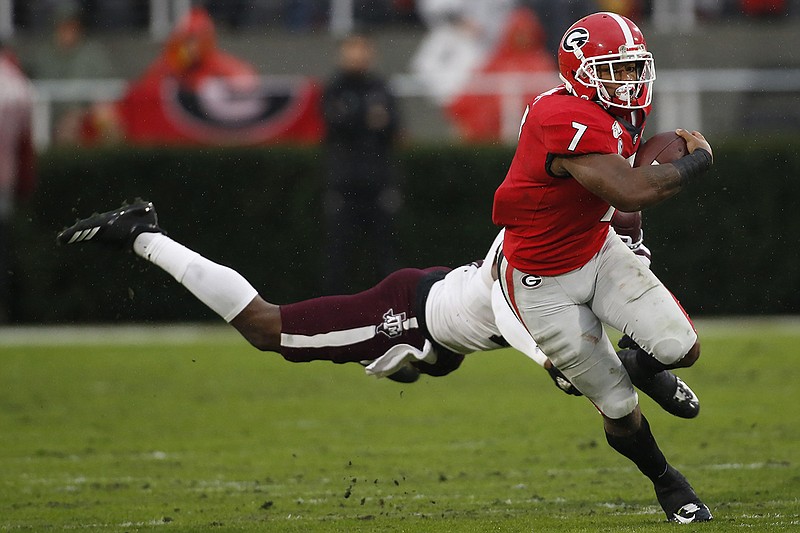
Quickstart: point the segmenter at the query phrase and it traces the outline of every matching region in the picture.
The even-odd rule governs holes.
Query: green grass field
[[[358,365],[292,364],[271,353],[258,353],[229,329],[0,330],[0,531],[161,531],[412,532],[669,531],[779,531],[800,529],[800,320],[729,323],[698,322],[705,353],[696,367],[679,372],[702,398],[701,416],[690,421],[671,418],[644,397],[642,406],[666,455],[690,480],[716,516],[713,523],[684,526],[665,523],[648,481],[605,444],[599,416],[585,399],[569,397],[556,390],[545,373],[522,356],[509,350],[470,356],[459,371],[445,378],[425,378],[411,386],[366,377]]]

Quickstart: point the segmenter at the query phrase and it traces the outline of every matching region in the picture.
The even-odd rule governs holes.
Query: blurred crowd
[[[281,26],[294,30],[309,31],[327,26],[332,4],[338,0],[206,0],[202,2],[173,0],[79,0],[79,4],[83,14],[83,21],[91,31],[142,30],[148,27],[152,2],[183,4],[202,4],[216,22],[230,29],[248,29]],[[639,19],[650,15],[656,4],[673,5],[675,9],[685,9],[693,5],[699,17],[710,18],[738,16],[780,16],[797,12],[797,2],[790,0],[660,0],[604,0],[591,1],[570,0],[518,0],[517,5],[531,8],[541,16],[566,12],[584,11],[588,5],[590,10],[611,10]],[[352,5],[354,18],[361,23],[377,26],[395,24],[423,25],[426,0],[348,0],[345,4]],[[50,18],[64,2],[60,0],[13,0],[14,26],[23,31],[47,32]],[[438,0],[440,4],[461,4],[460,0]]]
[[[509,75],[555,73],[554,58],[562,28],[583,15],[600,10],[611,10],[635,20],[668,16],[684,17],[687,6],[693,6],[693,16],[699,19],[738,16],[768,17],[792,13],[790,0],[584,0],[278,0],[29,0],[12,2],[15,33],[31,35],[48,34],[48,46],[37,47],[22,63],[22,69],[33,81],[127,79],[127,87],[120,101],[79,103],[79,98],[52,99],[48,112],[51,125],[45,141],[36,144],[63,143],[89,144],[109,141],[143,143],[185,142],[207,144],[256,144],[281,141],[320,142],[325,132],[319,104],[323,80],[312,79],[298,67],[297,78],[264,80],[268,74],[219,48],[215,34],[221,29],[227,32],[270,29],[280,25],[292,31],[328,32],[335,7],[350,9],[350,29],[378,31],[388,25],[413,25],[422,35],[417,50],[409,59],[406,72],[413,74],[449,123],[454,136],[465,141],[514,141],[519,106],[553,81],[545,76],[512,79]],[[161,53],[142,74],[110,55],[102,40],[112,32],[149,33],[157,5],[169,22]]]

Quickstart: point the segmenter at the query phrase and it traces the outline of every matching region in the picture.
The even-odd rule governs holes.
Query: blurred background
[[[455,265],[480,257],[495,231],[490,222],[491,197],[510,160],[526,100],[557,83],[555,55],[559,38],[575,19],[597,10],[613,10],[634,20],[643,31],[658,66],[654,107],[645,136],[679,127],[702,130],[711,140],[718,160],[711,178],[645,217],[645,240],[654,253],[653,269],[695,314],[783,314],[800,312],[796,217],[789,205],[799,192],[793,178],[800,169],[800,0],[665,0],[657,1],[453,0],[0,0],[0,38],[14,84],[0,79],[9,109],[30,108],[27,127],[23,118],[5,154],[19,161],[0,179],[5,191],[0,272],[4,273],[1,320],[19,323],[210,318],[206,312],[157,274],[124,266],[120,258],[52,247],[53,233],[79,216],[109,209],[136,195],[155,200],[169,233],[201,252],[237,268],[257,287],[268,286],[278,302],[313,296],[331,286],[336,250],[354,249],[346,261],[353,275],[335,291],[365,289],[396,266]],[[347,106],[326,98],[344,67],[342,40],[355,32],[367,39],[363,54],[372,89],[360,96],[366,109],[364,141],[355,148],[343,145],[332,117]],[[372,172],[383,184],[359,196],[335,187],[353,176],[333,176],[330,155],[338,149],[362,155],[382,145]],[[330,214],[353,196],[352,213],[375,204],[392,222],[378,236],[360,232],[358,215],[345,221]],[[348,241],[329,249],[330,234],[349,222]],[[365,217],[362,226],[384,224]]]
[[[800,81],[800,3],[796,0],[689,0],[639,1],[471,0],[210,0],[203,2],[184,0],[0,0],[0,38],[13,45],[22,65],[37,87],[35,135],[38,148],[46,147],[55,140],[54,107],[111,100],[122,96],[126,84],[140,76],[160,53],[171,32],[192,6],[204,6],[214,21],[219,48],[251,64],[258,74],[326,78],[336,57],[336,40],[356,27],[372,31],[380,56],[380,67],[402,102],[408,136],[421,141],[493,136],[465,118],[454,118],[453,95],[468,90],[473,94],[500,96],[500,137],[513,143],[524,96],[550,85],[558,39],[574,19],[597,10],[613,10],[629,16],[641,27],[657,60],[659,97],[653,116],[659,132],[680,125],[719,134],[746,129],[794,130],[800,122],[800,109],[796,104]],[[547,55],[537,65],[497,66],[487,72],[484,64],[505,42],[505,54]],[[534,20],[514,25],[513,8],[529,9]],[[462,35],[444,29],[458,25],[469,29]]]

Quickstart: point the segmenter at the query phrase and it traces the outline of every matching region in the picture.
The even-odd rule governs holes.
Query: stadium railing
[[[800,69],[665,69],[658,71],[657,100],[652,120],[656,124],[649,131],[666,131],[679,127],[705,131],[708,127],[718,134],[732,133],[724,123],[719,123],[717,110],[703,104],[703,97],[718,93],[745,95],[754,93],[776,96],[783,94],[800,93]],[[121,79],[77,80],[38,80],[34,82],[37,92],[37,99],[34,115],[34,135],[38,149],[45,149],[51,144],[53,105],[57,103],[89,103],[115,100],[121,96],[128,82]],[[469,85],[469,91],[478,94],[496,94],[502,97],[502,125],[503,139],[507,142],[515,142],[526,93],[533,87],[548,87],[559,83],[555,73],[529,74],[509,73],[505,74],[490,74],[475,78]],[[420,78],[412,74],[401,73],[391,76],[391,84],[396,94],[410,106],[415,98],[432,98],[431,91]],[[408,128],[411,138],[425,141],[442,140],[429,138],[431,129],[409,123]],[[738,105],[739,109],[729,108],[728,113],[744,112],[744,105]]]

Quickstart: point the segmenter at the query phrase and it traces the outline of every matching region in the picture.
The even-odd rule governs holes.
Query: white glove
[[[396,372],[406,365],[414,361],[423,361],[432,364],[436,363],[437,357],[432,345],[426,338],[422,351],[408,344],[398,344],[387,350],[385,354],[371,362],[365,369],[366,374],[380,378],[390,375]]]

